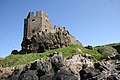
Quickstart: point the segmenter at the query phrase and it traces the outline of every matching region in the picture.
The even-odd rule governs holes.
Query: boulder
[[[54,73],[52,66],[50,61],[49,61],[38,60],[38,61],[33,62],[35,63],[31,63],[30,71],[31,70],[37,70],[37,76],[40,77],[47,74]]]
[[[82,62],[80,60],[80,56],[78,55],[73,56],[72,58],[65,60],[65,64],[67,68],[68,67],[71,71],[71,72],[75,74],[79,74],[79,72],[82,68]]]
[[[85,67],[93,67],[93,63],[91,59],[90,61],[90,59],[83,56],[83,54],[78,54],[80,55],[75,55],[73,56],[69,59],[65,60],[65,66],[69,68],[71,71],[73,73],[77,75],[78,75],[80,70],[82,70],[84,64],[85,65],[87,66]]]
[[[62,53],[53,53],[53,54],[50,58],[51,63],[54,70],[56,73],[59,69],[60,71],[60,68],[64,66],[64,63],[62,57]]]
[[[94,50],[94,47],[90,45],[86,46],[85,48],[92,50]]]
[[[77,77],[69,71],[64,69],[62,69],[58,71],[54,77],[53,80],[78,80],[78,77]]]
[[[107,80],[120,80],[114,75],[109,75],[111,76],[107,77]]]
[[[31,70],[27,70],[29,71],[26,71],[22,74],[20,75],[18,80],[38,80],[38,76],[36,75],[36,71]]]
[[[97,80],[99,78],[95,77],[100,74],[100,71],[96,69],[84,68],[86,69],[81,70],[80,73],[80,79],[83,80]]]
[[[47,74],[40,77],[40,80],[53,80],[54,74],[50,73],[52,74]]]
[[[104,69],[105,71],[105,69],[100,62],[96,62],[98,63],[94,63],[94,68],[99,70],[101,73]]]
[[[9,78],[10,74],[11,76],[13,71],[11,68],[7,67],[5,68],[0,68],[0,80],[6,80],[8,76]]]
[[[13,54],[19,54],[19,51],[18,50],[14,50],[10,53]]]
[[[115,59],[118,60],[120,60],[120,54],[116,54],[118,55],[115,55]]]
[[[8,76],[7,80],[19,80],[19,76],[27,70],[25,67],[27,66],[22,66],[24,65],[17,67],[13,67],[12,70],[13,70],[12,74]]]
[[[117,64],[115,68],[116,70],[120,71],[120,64]]]

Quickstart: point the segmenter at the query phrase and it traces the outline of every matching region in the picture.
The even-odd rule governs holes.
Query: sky
[[[93,45],[93,46],[106,44],[120,42],[120,0],[0,0],[0,57],[4,57],[8,56],[11,52],[13,49],[20,50],[21,48],[21,44],[23,37],[24,20],[30,11],[34,12],[43,10],[44,11],[48,13],[49,18],[52,22],[53,27],[55,25],[66,27],[68,31],[80,41],[84,46],[89,45]]]

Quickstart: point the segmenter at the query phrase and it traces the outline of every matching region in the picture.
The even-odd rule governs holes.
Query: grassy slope
[[[116,46],[120,45],[120,43],[113,43],[111,44],[106,45],[108,46]]]
[[[47,55],[52,54],[54,52],[62,52],[63,53],[63,57],[66,58],[73,56],[71,55],[77,54],[76,49],[76,48],[80,48],[83,53],[87,54],[91,54],[92,55],[94,60],[97,61],[102,59],[100,58],[104,57],[99,53],[97,51],[98,47],[97,46],[94,50],[90,50],[80,46],[76,45],[71,45],[71,46],[64,48],[57,49],[51,50],[47,52],[41,53],[35,53],[29,54],[19,55],[21,54],[14,55],[12,54],[8,56],[2,61],[0,62],[0,66],[7,67],[13,66],[17,65],[24,64],[28,63],[37,59],[39,59],[43,58],[44,60],[47,59]]]

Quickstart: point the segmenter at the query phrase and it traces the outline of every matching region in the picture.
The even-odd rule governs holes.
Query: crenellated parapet
[[[42,31],[46,31],[44,30],[50,31],[52,28],[52,24],[50,20],[48,18],[47,13],[46,13],[43,11],[38,12],[37,10],[35,17],[33,12],[29,12],[29,13],[26,19],[24,19],[24,37],[26,38],[27,37],[31,38],[33,35],[35,31],[36,33]]]

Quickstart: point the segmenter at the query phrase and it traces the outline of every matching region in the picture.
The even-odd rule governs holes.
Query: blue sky
[[[43,10],[48,13],[49,19],[52,21],[53,25],[64,26],[68,29],[70,33],[74,36],[84,45],[93,45],[93,46],[97,45],[101,45],[109,43],[120,42],[120,0],[0,0],[0,57],[4,57],[10,54],[13,49],[21,50],[21,44],[23,36],[24,18],[27,16],[28,12],[32,11],[34,12],[38,11]]]

